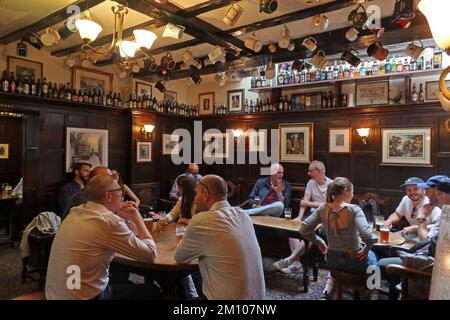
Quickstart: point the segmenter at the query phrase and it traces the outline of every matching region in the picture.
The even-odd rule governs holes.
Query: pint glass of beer
[[[187,226],[184,224],[177,224],[176,227],[176,239],[178,244],[184,236],[185,232],[186,232]]]
[[[383,226],[380,227],[380,242],[383,243],[389,243],[389,228],[383,225]]]

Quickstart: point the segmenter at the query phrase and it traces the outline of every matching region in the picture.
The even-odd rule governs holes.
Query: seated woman
[[[137,206],[139,206],[140,202],[139,198],[136,195],[129,187],[120,180],[120,175],[118,171],[116,170],[111,170],[112,175],[113,177],[121,186],[123,190],[123,195],[125,199],[126,200],[130,200],[136,203]]]
[[[350,204],[353,197],[353,184],[346,178],[342,177],[338,177],[329,184],[327,191],[326,204],[320,207],[301,223],[299,233],[306,240],[311,241],[318,246],[322,253],[326,255],[327,263],[330,268],[352,273],[366,273],[368,265],[376,265],[377,261],[374,253],[369,250],[373,242],[371,235],[371,227],[368,223],[363,212],[359,206]],[[320,222],[324,225],[325,230],[328,241],[328,246],[324,240],[314,233],[315,228]],[[331,296],[333,291],[333,279],[329,277],[324,293],[324,298]],[[361,244],[359,238],[364,242]]]

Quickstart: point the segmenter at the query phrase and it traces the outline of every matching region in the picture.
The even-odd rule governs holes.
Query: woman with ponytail
[[[352,273],[356,273],[361,274],[366,273],[368,265],[376,265],[376,258],[374,253],[369,250],[373,242],[371,234],[371,227],[367,222],[364,213],[359,206],[350,204],[353,197],[353,184],[346,178],[342,177],[338,177],[331,182],[327,189],[326,204],[321,206],[312,214],[302,222],[299,232],[304,239],[311,241],[318,246],[322,253],[326,255],[327,263],[330,268]],[[328,246],[324,240],[314,233],[315,228],[319,223],[323,224],[328,241]],[[333,279],[329,278],[324,293],[324,298],[328,298],[332,294],[333,284]],[[359,243],[361,238],[364,243]]]

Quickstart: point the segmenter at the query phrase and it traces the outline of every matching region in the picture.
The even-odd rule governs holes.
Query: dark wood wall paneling
[[[0,159],[0,183],[8,183],[14,187],[19,181],[23,173],[22,169],[23,149],[23,124],[24,120],[22,118],[0,117],[0,144],[9,144],[9,159]]]

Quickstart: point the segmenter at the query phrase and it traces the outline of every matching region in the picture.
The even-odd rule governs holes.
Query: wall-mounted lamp
[[[358,129],[357,130],[357,131],[359,135],[362,139],[363,144],[367,144],[367,139],[369,135],[370,129],[371,128],[360,128]]]
[[[234,129],[232,130],[233,134],[233,135],[235,139],[239,139],[243,137],[244,135],[244,133],[242,129]]]
[[[146,124],[142,127],[141,132],[143,134],[145,139],[149,139],[151,138],[151,134],[154,129],[155,126],[150,124]]]

